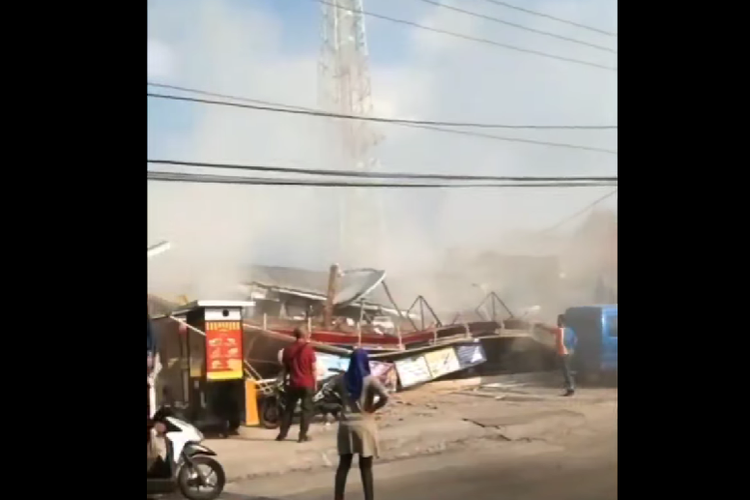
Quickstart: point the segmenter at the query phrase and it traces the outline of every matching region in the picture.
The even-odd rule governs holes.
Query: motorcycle
[[[158,459],[147,473],[147,495],[168,494],[178,491],[189,500],[214,500],[222,494],[225,485],[226,477],[222,465],[215,459],[216,453],[201,444],[203,437],[200,431],[190,424],[176,417],[174,411],[168,407],[162,407],[153,416],[151,424],[162,423],[166,428],[165,438],[166,444],[166,459]]]
[[[337,389],[338,377],[342,372],[338,370],[331,370],[335,374],[322,381],[319,389],[313,397],[313,416],[321,415],[325,416],[329,414],[337,418],[342,405],[342,401]],[[260,413],[260,422],[263,427],[269,429],[275,429],[279,427],[281,423],[281,418],[285,410],[286,397],[285,392],[285,382],[280,380],[276,384],[273,395],[264,397],[261,401],[259,415]],[[295,410],[296,414],[299,410],[299,406]]]

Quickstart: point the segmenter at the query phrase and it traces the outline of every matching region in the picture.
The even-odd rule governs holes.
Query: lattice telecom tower
[[[318,78],[320,105],[325,111],[358,116],[370,116],[372,112],[371,88],[362,0],[327,0],[323,2],[322,43]],[[373,188],[347,188],[342,190],[338,231],[339,262],[347,267],[378,266],[382,263],[382,245],[385,234],[380,198]],[[334,149],[338,154],[338,168],[344,170],[372,171],[378,169],[378,163],[373,154],[373,148],[380,140],[365,121],[341,119],[331,121],[333,127]]]

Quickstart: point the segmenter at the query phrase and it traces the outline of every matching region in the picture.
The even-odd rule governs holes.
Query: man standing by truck
[[[571,368],[571,357],[576,345],[575,333],[570,328],[566,328],[564,314],[559,314],[557,320],[557,328],[553,329],[555,337],[555,346],[559,361],[563,374],[565,386],[565,391],[564,396],[572,396],[575,392],[575,385]]]

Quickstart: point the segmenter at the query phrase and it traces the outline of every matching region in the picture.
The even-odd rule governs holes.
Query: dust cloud
[[[559,240],[539,242],[535,234],[606,193],[609,188],[563,189],[525,189],[421,190],[411,189],[369,190],[377,221],[360,228],[371,239],[359,261],[386,270],[400,306],[405,307],[420,293],[439,309],[474,308],[491,289],[521,308],[537,304],[539,289],[558,287],[559,275],[527,285],[501,277],[512,265],[496,255],[562,255],[575,224],[567,227]],[[374,115],[485,122],[568,124],[616,124],[616,74],[503,51],[368,18]],[[338,242],[342,190],[322,188],[239,186],[148,182],[148,244],[169,239],[173,249],[149,261],[149,292],[167,297],[239,298],[238,282],[247,278],[250,264],[290,266],[323,271],[341,258]],[[319,5],[302,1],[293,14],[268,1],[238,3],[221,0],[164,0],[149,5],[148,33],[150,49],[149,78],[160,82],[312,108],[319,107],[317,81]],[[148,99],[148,158],[311,168],[353,168],[337,163],[335,120]],[[484,139],[388,125],[372,125],[383,140],[373,151],[384,171],[486,175],[616,175],[616,156]],[[563,49],[520,32],[498,32],[496,25],[458,17],[446,10],[399,0],[381,0],[371,10],[435,27],[604,63],[608,57],[575,45]],[[571,1],[538,3],[537,9],[591,24],[616,26],[616,2]],[[581,144],[616,149],[616,132],[491,132],[496,135]],[[209,170],[148,166],[152,169],[205,173]],[[550,28],[531,17],[522,23],[540,29]],[[212,174],[251,175],[256,173],[210,170]]]

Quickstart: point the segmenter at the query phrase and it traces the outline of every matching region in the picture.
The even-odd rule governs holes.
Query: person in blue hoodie
[[[375,415],[388,401],[388,392],[376,376],[371,375],[368,353],[362,349],[358,348],[353,351],[347,371],[340,379],[338,391],[343,402],[339,417],[339,424],[337,436],[337,446],[339,457],[339,464],[335,475],[334,500],[344,500],[345,487],[348,474],[352,464],[353,455],[359,455],[359,466],[363,487],[365,500],[374,500],[373,470],[373,458],[378,455],[378,436]]]

